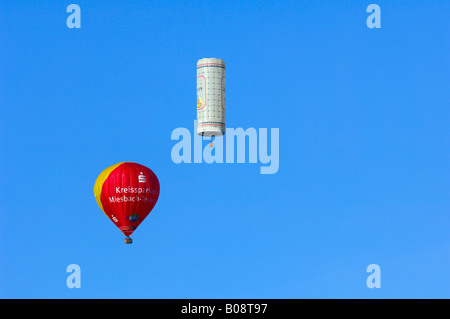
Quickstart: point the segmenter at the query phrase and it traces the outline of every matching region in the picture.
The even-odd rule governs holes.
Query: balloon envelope
[[[95,183],[94,190],[95,197],[99,206],[105,214],[126,236],[130,236],[151,211],[158,200],[160,189],[159,181],[153,171],[142,165],[130,162],[122,162],[109,167],[102,172],[98,177]]]

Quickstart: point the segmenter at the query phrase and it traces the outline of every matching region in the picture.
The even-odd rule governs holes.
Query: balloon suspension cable
[[[211,138],[211,142],[209,144],[210,147],[213,147],[213,142],[215,139],[215,135],[212,135]]]

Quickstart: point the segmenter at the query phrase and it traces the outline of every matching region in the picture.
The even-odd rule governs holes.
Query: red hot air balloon
[[[126,236],[125,243],[132,243],[130,236],[151,211],[155,205],[158,199],[160,191],[159,181],[153,171],[142,165],[130,162],[122,162],[109,167],[102,172],[98,177],[95,183],[94,190],[95,197],[99,206],[105,214]]]

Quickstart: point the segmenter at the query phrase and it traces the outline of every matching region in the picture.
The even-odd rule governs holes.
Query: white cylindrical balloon
[[[197,134],[204,136],[222,136],[225,132],[225,64],[222,59],[210,58],[199,59],[197,63]]]

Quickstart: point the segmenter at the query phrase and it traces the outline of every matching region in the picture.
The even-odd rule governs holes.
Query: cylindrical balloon
[[[125,236],[130,236],[139,225],[148,215],[155,205],[158,199],[160,191],[160,184],[155,174],[148,168],[140,164],[129,162],[122,162],[109,167],[100,174],[95,182],[94,193],[98,204],[107,217],[122,231]]]
[[[222,136],[225,132],[225,63],[222,59],[210,58],[199,59],[197,63],[197,134],[204,136]]]

